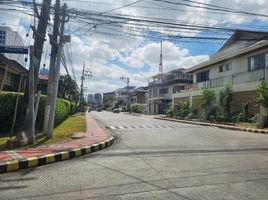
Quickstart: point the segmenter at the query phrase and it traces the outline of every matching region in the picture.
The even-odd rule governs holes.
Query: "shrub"
[[[256,98],[256,102],[260,105],[264,107],[268,107],[268,92],[267,87],[268,87],[266,82],[263,79],[263,82],[262,80],[258,86],[257,90],[259,94],[259,96],[260,97]]]
[[[220,111],[223,116],[225,121],[230,121],[231,111],[232,94],[232,86],[230,84],[226,84],[224,88],[220,90],[219,95],[219,97]]]
[[[201,97],[202,105],[203,109],[204,107],[205,113],[205,119],[209,119],[209,117],[210,115],[214,115],[216,110],[216,105],[215,107],[216,99],[216,95],[214,90],[206,89],[205,88],[202,92],[202,99]]]
[[[134,111],[136,113],[141,113],[143,110],[141,105],[137,103],[132,103],[134,104],[130,104],[132,105],[130,106],[132,111]]]
[[[12,124],[14,113],[16,98],[18,93],[8,92],[0,92],[0,132],[6,132],[10,131]],[[55,126],[59,125],[62,122],[67,118],[69,114],[73,114],[77,112],[78,108],[76,104],[72,102],[58,98],[56,104],[56,109],[54,125]],[[42,95],[41,94],[40,99],[38,111],[36,122],[36,129],[40,131],[41,130],[43,129],[43,125],[45,108],[46,100],[46,96]],[[19,95],[18,109],[18,113],[19,111],[23,94],[21,92]],[[17,114],[17,119],[15,120],[18,120],[18,116]]]
[[[248,122],[250,117],[248,104],[250,103],[248,102],[244,102],[246,103],[242,103],[242,108],[241,112],[237,115],[237,120],[235,121],[240,122]]]
[[[174,114],[175,116],[180,118],[184,118],[190,113],[189,102],[183,102],[183,103],[177,106],[174,110]]]
[[[169,117],[173,117],[174,111],[172,104],[173,103],[169,103],[168,106],[167,110],[166,111],[166,115]]]

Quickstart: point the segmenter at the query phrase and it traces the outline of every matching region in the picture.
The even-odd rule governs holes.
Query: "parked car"
[[[115,108],[114,110],[113,108],[113,113],[119,113],[121,111],[117,108]]]
[[[97,107],[96,111],[99,112],[103,111],[103,107]]]

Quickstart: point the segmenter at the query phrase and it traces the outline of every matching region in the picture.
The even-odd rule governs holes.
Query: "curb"
[[[157,117],[154,117],[154,119],[164,120],[169,121],[185,123],[197,125],[208,126],[212,126],[224,129],[240,131],[249,132],[259,133],[262,134],[268,134],[268,130],[256,129],[246,128],[238,127],[227,125],[216,124],[210,123],[189,121],[183,120],[173,119]]]
[[[91,153],[97,151],[104,149],[110,146],[114,143],[114,137],[111,137],[101,142],[90,145],[72,149],[65,151],[60,152],[56,152],[52,154],[48,154],[37,157],[32,157],[26,158],[22,160],[16,160],[4,161],[6,162],[0,164],[0,174],[3,173],[24,169],[35,167],[57,162],[66,160],[70,159]]]

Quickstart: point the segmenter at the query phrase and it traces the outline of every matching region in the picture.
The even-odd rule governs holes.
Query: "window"
[[[223,72],[232,70],[232,64],[231,63],[227,63],[227,64],[220,65],[219,67],[219,71],[220,73]]]
[[[268,53],[264,53],[266,54],[261,54],[250,57],[249,56],[248,65],[248,70],[251,71],[261,69],[265,67],[268,67]]]
[[[198,73],[197,74],[197,83],[200,82],[206,81],[209,80],[209,70],[205,71],[202,72]]]
[[[165,94],[168,93],[168,88],[161,88],[163,89],[159,89],[159,93],[161,94]]]

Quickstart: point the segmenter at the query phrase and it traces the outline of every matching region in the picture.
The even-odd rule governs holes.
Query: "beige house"
[[[256,105],[255,100],[257,93],[256,89],[259,82],[264,79],[268,79],[268,33],[264,32],[257,32],[237,30],[230,38],[219,50],[218,52],[211,56],[208,60],[190,68],[185,72],[193,74],[193,84],[191,89],[186,90],[173,94],[172,98],[174,105],[178,104],[183,101],[189,100],[191,105],[195,106],[200,112],[200,97],[203,88],[211,88],[217,91],[224,85],[228,83],[232,84],[233,94],[232,113],[241,110],[241,103],[249,101],[249,109],[254,114],[259,111],[259,107]]]

